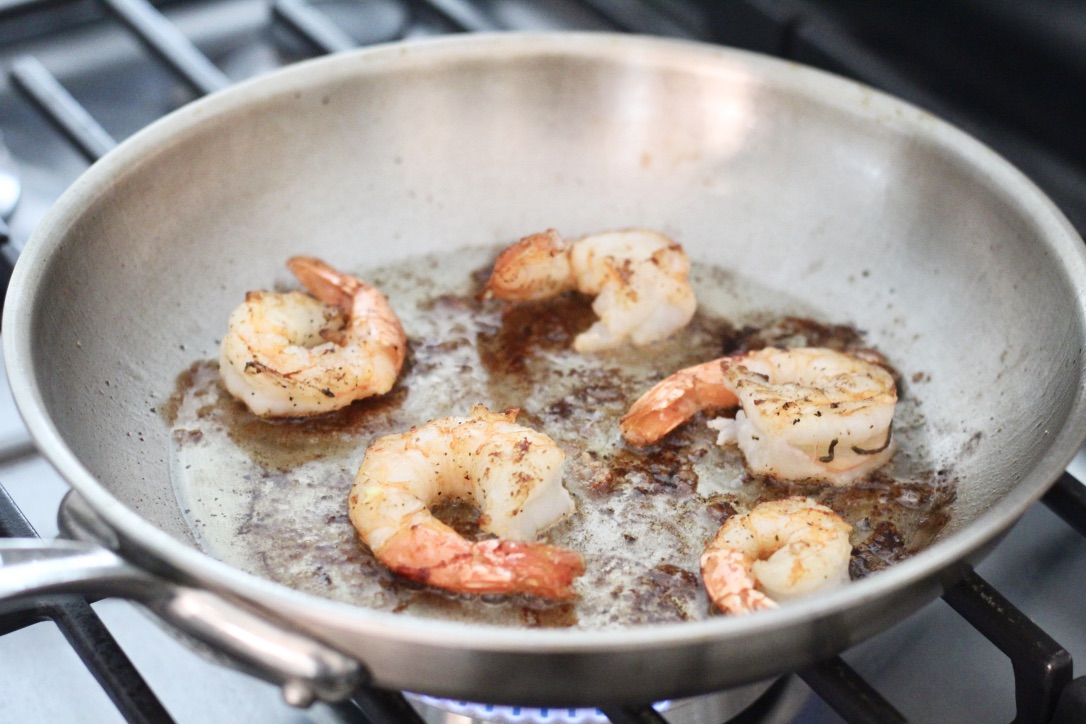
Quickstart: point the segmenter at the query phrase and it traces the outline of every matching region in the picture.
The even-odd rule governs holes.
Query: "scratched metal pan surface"
[[[90,169],[54,207],[19,260],[4,314],[4,349],[17,402],[40,449],[107,526],[124,554],[140,566],[249,602],[359,660],[378,685],[470,700],[555,705],[670,698],[753,681],[829,656],[892,625],[936,596],[982,556],[1062,471],[1086,435],[1082,354],[1086,341],[1086,263],[1081,240],[1041,191],[989,148],[924,112],[860,85],[790,63],[719,47],[629,36],[546,34],[474,36],[381,47],[303,63],[197,101],[134,136]],[[288,281],[282,261],[302,251],[355,270],[392,266],[405,258],[489,246],[552,226],[571,235],[632,225],[659,229],[680,240],[695,263],[727,270],[717,281],[762,289],[766,298],[793,300],[812,317],[853,326],[908,374],[923,408],[925,454],[954,468],[957,488],[945,529],[924,551],[850,585],[757,615],[653,624],[521,629],[375,610],[293,589],[202,552],[172,483],[173,441],[160,407],[193,360],[213,356],[227,316],[245,291]]]

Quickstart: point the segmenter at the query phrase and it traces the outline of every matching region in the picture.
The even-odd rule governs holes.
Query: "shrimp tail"
[[[287,261],[287,266],[305,288],[315,297],[324,303],[349,311],[359,290],[367,286],[358,279],[343,273],[317,258],[305,256],[294,256]]]
[[[538,301],[549,298],[576,287],[570,263],[570,246],[553,228],[524,237],[500,253],[495,262],[493,272],[480,296],[485,299],[493,297],[509,301]]]
[[[755,582],[750,573],[751,563],[749,557],[735,550],[726,548],[718,548],[706,551],[700,559],[700,563],[704,585],[711,600],[722,611],[732,614],[740,614],[765,609],[776,608],[777,604],[765,594],[755,588]]]
[[[620,421],[620,430],[628,443],[638,446],[654,444],[680,425],[702,410],[734,407],[738,405],[738,399],[725,383],[721,360],[716,360],[682,370],[660,382],[639,398]]]
[[[586,570],[583,558],[576,552],[554,546],[534,542],[497,539],[470,542],[453,533],[422,525],[418,525],[393,535],[380,550],[380,558],[391,570],[404,577],[448,590],[473,594],[525,594],[557,600],[567,600],[577,597],[571,583]]]
[[[390,389],[401,369],[406,356],[406,337],[402,324],[382,292],[357,278],[339,271],[321,260],[313,257],[295,256],[288,260],[287,265],[306,289],[321,302],[349,312],[352,326],[361,339],[371,340],[377,343],[383,356],[388,359],[391,374],[387,384],[377,391],[382,395]],[[342,345],[344,333],[321,333],[326,340]]]

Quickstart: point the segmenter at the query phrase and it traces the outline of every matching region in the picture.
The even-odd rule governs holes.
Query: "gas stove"
[[[741,47],[797,60],[857,79],[922,106],[979,137],[1011,160],[1050,195],[1082,234],[1086,229],[1086,112],[1073,102],[1086,88],[1086,5],[1069,1],[1046,3],[1043,12],[1009,1],[886,2],[873,9],[858,0],[734,0],[729,3],[665,2],[661,0],[425,0],[190,0],[150,5],[141,0],[0,0],[0,226],[2,259],[11,264],[46,211],[92,161],[148,123],[205,93],[314,55],[453,32],[571,29],[666,35]],[[971,578],[899,625],[831,661],[759,687],[740,712],[708,702],[676,703],[658,715],[650,707],[577,711],[539,711],[404,698],[399,693],[367,692],[344,705],[292,709],[276,688],[204,660],[131,604],[117,600],[52,602],[33,613],[0,616],[0,721],[254,721],[281,722],[408,721],[413,716],[427,722],[514,721],[786,721],[891,720],[987,721],[1012,718],[1043,721],[1054,714],[1071,722],[1086,717],[1086,684],[1073,678],[1071,659],[1086,657],[1086,630],[1080,621],[1086,595],[1086,493],[1069,474],[1017,524]],[[34,450],[5,387],[0,390],[0,481],[16,509],[0,513],[4,535],[57,535],[56,512],[67,485]],[[1079,454],[1069,473],[1086,475],[1086,456]]]

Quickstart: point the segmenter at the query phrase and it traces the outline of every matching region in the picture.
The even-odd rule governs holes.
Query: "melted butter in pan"
[[[363,276],[387,293],[409,336],[410,352],[399,382],[390,393],[314,419],[271,421],[256,418],[220,387],[216,361],[198,362],[179,377],[176,393],[164,408],[174,433],[173,479],[178,500],[203,550],[229,564],[306,592],[367,607],[413,615],[518,626],[575,626],[594,629],[705,618],[713,613],[700,584],[697,559],[725,517],[761,501],[802,493],[831,506],[853,525],[853,578],[875,572],[925,546],[946,522],[945,510],[953,495],[953,476],[924,458],[920,403],[903,394],[895,424],[901,452],[872,482],[844,488],[749,478],[735,447],[720,448],[701,414],[656,446],[639,450],[623,444],[617,423],[631,403],[654,383],[681,367],[767,345],[816,345],[848,350],[866,346],[862,335],[852,328],[779,315],[737,326],[714,314],[714,291],[735,286],[723,270],[695,266],[693,277],[701,308],[690,326],[672,339],[647,347],[587,356],[572,351],[571,340],[593,322],[589,299],[570,294],[550,302],[512,306],[475,298],[493,255],[492,249],[424,258]],[[367,445],[374,439],[444,415],[465,415],[476,402],[494,409],[521,408],[519,422],[549,434],[568,456],[563,480],[577,503],[577,513],[544,533],[545,540],[583,553],[588,571],[577,581],[578,600],[567,604],[517,597],[465,597],[437,591],[389,574],[359,541],[346,515],[346,498]],[[465,505],[446,505],[435,512],[467,537],[480,537],[475,511]]]

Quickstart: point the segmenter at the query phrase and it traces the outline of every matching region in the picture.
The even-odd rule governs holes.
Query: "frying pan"
[[[499,703],[570,706],[683,696],[758,680],[827,657],[892,625],[952,585],[1050,485],[1084,443],[1083,350],[1086,345],[1086,261],[1081,241],[1055,207],[1020,173],[980,143],[924,112],[868,88],[810,69],[744,52],[669,40],[584,34],[471,36],[383,47],[303,63],[193,103],[137,134],[89,170],[58,202],[19,260],[4,315],[4,349],[16,401],[38,446],[75,490],[61,511],[65,530],[80,541],[6,544],[0,586],[7,603],[29,593],[75,590],[136,598],[186,632],[284,686],[291,701],[343,697],[361,677],[385,687]],[[959,481],[948,524],[934,544],[906,561],[847,586],[758,615],[596,630],[520,630],[383,613],[307,595],[231,567],[198,550],[171,487],[169,432],[156,409],[193,359],[213,358],[228,315],[244,290],[266,288],[292,253],[310,253],[356,271],[414,254],[501,242],[552,226],[572,235],[632,225],[660,229],[681,242],[695,262],[714,263],[780,297],[798,300],[818,318],[857,326],[894,362],[927,377],[913,392],[922,398],[927,455],[952,466]]]

